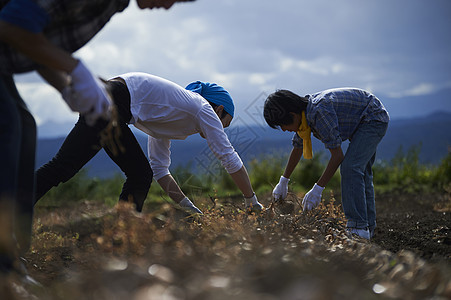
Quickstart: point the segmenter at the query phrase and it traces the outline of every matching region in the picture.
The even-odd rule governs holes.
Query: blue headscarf
[[[214,83],[203,82],[199,81],[196,81],[189,84],[185,89],[195,92],[199,94],[208,101],[209,101],[217,105],[223,105],[225,111],[233,117],[234,115],[234,106],[233,101],[229,93],[222,87]]]

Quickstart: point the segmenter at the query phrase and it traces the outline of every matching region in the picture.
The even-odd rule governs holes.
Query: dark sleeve
[[[0,20],[10,23],[17,26],[34,33],[42,32],[44,27],[49,21],[49,17],[47,13],[39,6],[35,2],[31,0],[12,0],[8,2],[0,12]]]

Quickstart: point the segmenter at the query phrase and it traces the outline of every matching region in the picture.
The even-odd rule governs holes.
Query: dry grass
[[[451,288],[449,268],[442,269],[429,265],[409,252],[395,254],[385,251],[370,243],[349,238],[344,232],[344,217],[340,208],[333,199],[308,213],[302,212],[298,195],[291,194],[284,203],[270,204],[269,198],[260,198],[268,207],[263,213],[257,215],[244,212],[241,205],[232,199],[205,199],[198,201],[205,214],[201,217],[189,216],[166,203],[152,211],[136,214],[131,206],[124,204],[109,208],[97,203],[85,202],[76,207],[61,208],[50,212],[37,212],[32,250],[27,257],[31,274],[46,287],[30,292],[42,299],[223,299],[420,299],[433,296],[450,296]]]

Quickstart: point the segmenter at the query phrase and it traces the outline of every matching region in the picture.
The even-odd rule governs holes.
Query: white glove
[[[262,211],[263,207],[261,203],[259,203],[255,193],[254,193],[252,197],[248,198],[244,197],[245,202],[245,206],[246,210],[248,210],[256,212]]]
[[[273,190],[273,199],[276,201],[285,199],[287,197],[288,189],[288,182],[291,180],[282,176],[281,175],[279,182],[275,187]]]
[[[185,197],[184,199],[180,201],[179,205],[187,212],[193,214],[198,214],[202,215],[203,213],[188,199],[190,198]]]
[[[70,75],[71,77],[71,83],[63,89],[62,96],[72,110],[80,113],[85,116],[87,124],[91,126],[94,125],[98,118],[101,117],[108,120],[110,118],[112,102],[107,92],[103,83],[98,78],[94,77],[80,60],[77,65]]]
[[[320,186],[315,183],[315,184],[311,190],[307,193],[305,195],[303,199],[302,204],[304,208],[304,211],[308,211],[318,206],[321,200],[321,199],[322,192],[325,188]]]

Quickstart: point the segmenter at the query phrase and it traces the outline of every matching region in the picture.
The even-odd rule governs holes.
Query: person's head
[[[269,95],[266,100],[264,104],[264,112],[263,110],[264,117],[268,125],[272,128],[276,129],[285,125],[290,125],[294,124],[295,127],[300,125],[297,124],[300,119],[301,112],[306,110],[308,102],[308,99],[300,96],[288,90],[277,90],[277,91]],[[286,129],[290,131],[294,130]]]
[[[194,1],[196,0],[137,0],[138,7],[142,9],[147,8],[151,9],[156,8],[162,8],[169,9],[174,3],[179,2],[183,2]]]
[[[223,87],[213,83],[199,81],[195,81],[187,85],[186,89],[199,94],[206,100],[209,102],[218,116],[222,123],[224,128],[228,127],[233,119],[234,113],[234,105],[233,100],[230,95]]]

